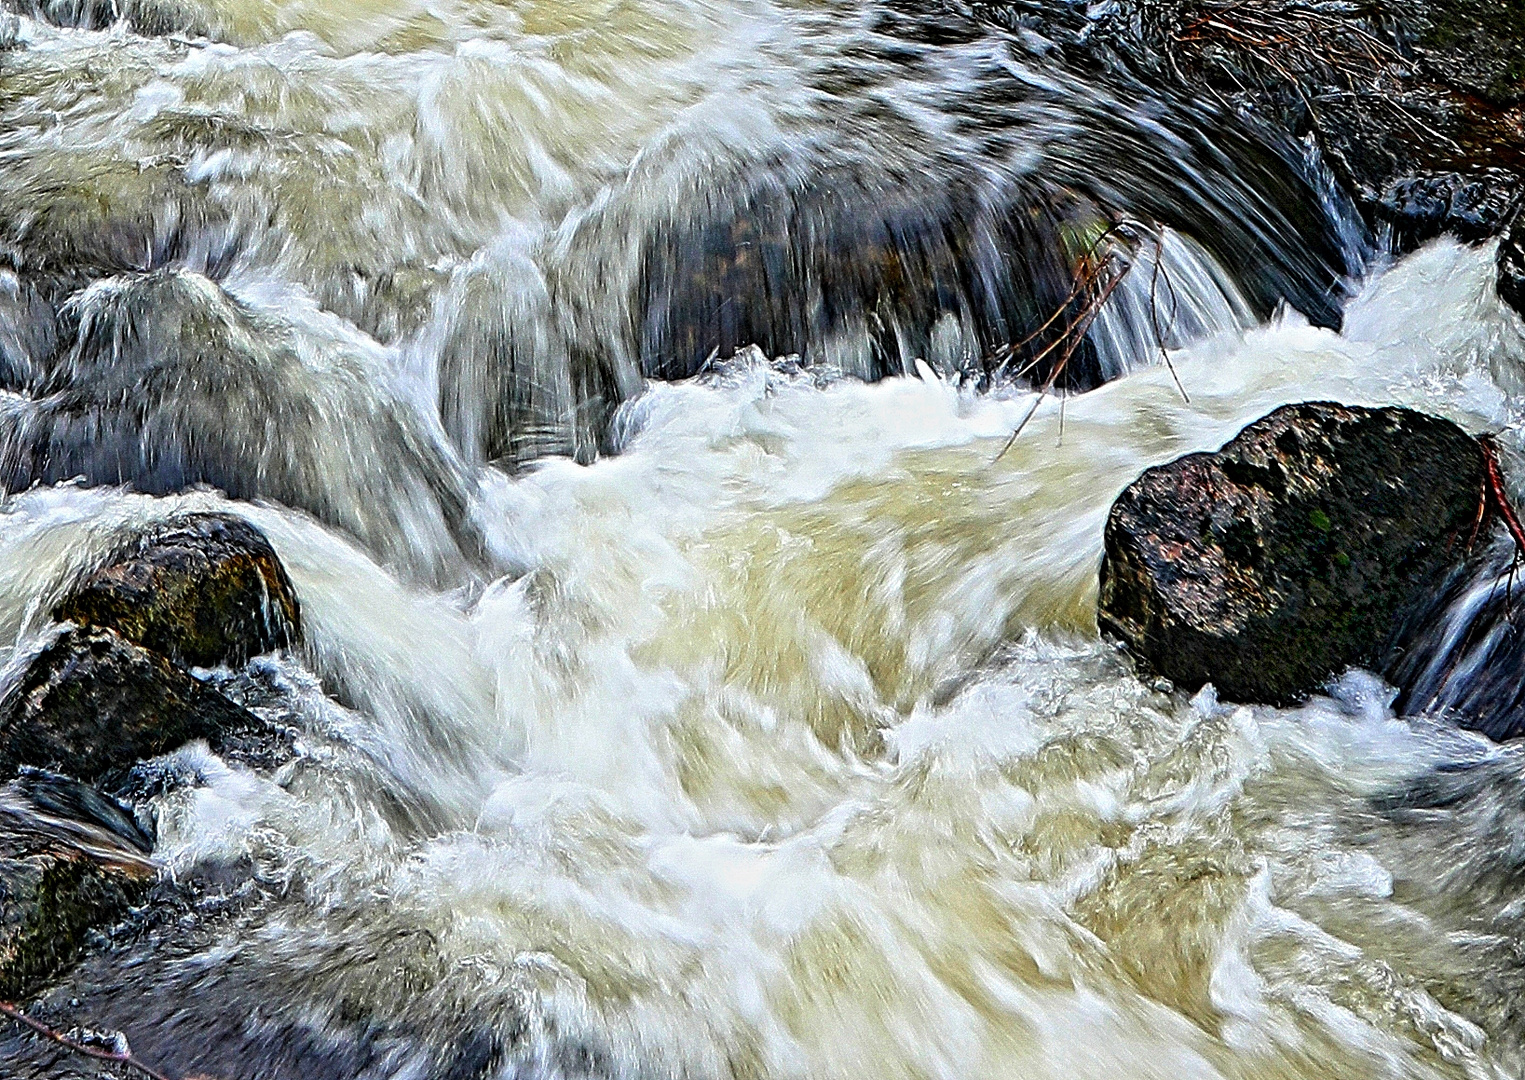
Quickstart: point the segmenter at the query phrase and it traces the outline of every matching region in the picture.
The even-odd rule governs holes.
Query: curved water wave
[[[192,4],[175,35],[162,35],[127,7],[117,12],[135,34],[62,32],[28,19],[4,59],[0,241],[25,286],[57,306],[97,279],[175,267],[227,284],[251,276],[282,281],[398,354],[423,414],[439,414],[461,455],[515,465],[552,453],[586,460],[610,447],[608,419],[650,377],[685,377],[750,345],[868,378],[914,372],[917,360],[985,381],[1013,376],[1087,387],[1156,356],[1157,347],[1232,328],[1286,300],[1321,323],[1335,323],[1347,254],[1291,148],[1264,145],[1232,118],[1179,104],[1165,110],[1125,82],[1110,91],[1040,57],[1018,36],[969,16],[917,14],[872,4],[797,5],[656,0],[616,5],[454,3],[438,11],[395,0],[340,17],[320,4]],[[1077,290],[1098,259],[1150,257],[1141,247],[1164,251],[1146,303],[1112,305],[1110,333],[1094,328],[1071,348],[1062,332],[1086,330],[1103,277]],[[97,16],[50,9],[56,22],[96,26]],[[1200,317],[1176,320],[1181,298]],[[1160,248],[1162,225],[1182,238]]]

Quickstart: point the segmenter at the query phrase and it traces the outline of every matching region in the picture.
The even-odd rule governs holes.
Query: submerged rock
[[[0,395],[0,484],[10,491],[81,477],[93,485],[128,485],[146,494],[168,494],[207,484],[238,500],[269,499],[308,513],[356,538],[378,557],[428,582],[454,582],[484,555],[469,511],[473,480],[432,432],[395,398],[370,354],[341,338],[312,337],[274,311],[252,309],[205,276],[182,270],[159,270],[98,279],[76,293],[58,309],[57,348],[42,364],[43,376],[23,394]]]
[[[67,628],[35,657],[19,680],[0,701],[0,777],[14,775],[20,767],[30,765],[65,773],[89,782],[108,781],[124,774],[137,760],[163,754],[199,737],[217,745],[224,735],[261,728],[261,721],[164,657],[131,642],[109,628]]]
[[[31,773],[0,787],[0,1001],[23,998],[75,960],[91,930],[115,922],[146,894],[158,873],[147,856],[150,843],[124,809],[82,784],[56,775]]]
[[[1119,496],[1109,515],[1101,574],[1100,625],[1124,641],[1142,666],[1192,690],[1210,681],[1230,700],[1288,705],[1351,664],[1379,667],[1404,622],[1460,564],[1478,522],[1486,468],[1480,444],[1451,422],[1409,410],[1307,403],[1286,406],[1251,425],[1216,453],[1193,454],[1148,471]]]
[[[300,635],[300,609],[292,584],[269,541],[259,529],[234,515],[196,514],[175,518],[129,542],[101,567],[86,577],[54,611],[54,618],[111,629],[135,643],[184,664],[204,667],[242,664],[251,657],[296,643]]]

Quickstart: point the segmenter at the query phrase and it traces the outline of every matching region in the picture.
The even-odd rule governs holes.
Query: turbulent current
[[[1097,571],[1107,507],[1145,467],[1221,443],[1282,402],[1313,399],[1417,405],[1515,445],[1525,399],[1525,329],[1494,295],[1491,250],[1444,241],[1387,261],[1304,148],[1260,141],[1239,120],[1065,67],[1030,33],[875,0],[6,0],[0,43],[0,473],[0,635],[15,668],[45,633],[50,600],[126,528],[199,506],[241,513],[268,533],[302,597],[304,647],[208,677],[242,688],[300,731],[301,755],[274,773],[251,772],[194,743],[165,760],[155,859],[204,898],[203,910],[87,960],[60,992],[91,1022],[124,1030],[142,1059],[220,1078],[1064,1078],[1516,1077],[1525,1072],[1525,757],[1439,719],[1394,716],[1392,688],[1355,670],[1297,711],[1243,706],[1144,682],[1096,630]],[[1043,335],[1102,245],[1126,269],[1061,368]],[[52,1075],[48,1048],[12,1039],[0,1074]]]

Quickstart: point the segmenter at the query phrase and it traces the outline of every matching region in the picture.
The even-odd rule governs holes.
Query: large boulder
[[[180,663],[193,666],[236,665],[262,653],[292,645],[300,635],[300,611],[295,591],[280,561],[265,535],[249,522],[232,515],[203,513],[176,517],[127,541],[101,566],[82,580],[54,610],[54,618],[115,630],[126,639]]]
[[[261,730],[262,721],[164,657],[134,643],[107,628],[68,627],[42,649],[0,701],[0,780],[13,775],[24,765],[50,769],[93,783],[120,779],[136,761],[166,753],[193,739],[206,739],[215,746],[227,735]]]
[[[1459,566],[1480,522],[1486,466],[1481,444],[1448,421],[1401,408],[1364,408],[1325,403],[1287,405],[1245,429],[1218,452],[1193,454],[1146,472],[1115,501],[1106,528],[1099,615],[1101,628],[1121,638],[1144,669],[1193,690],[1211,681],[1230,700],[1290,705],[1351,664],[1382,668],[1400,630]]]

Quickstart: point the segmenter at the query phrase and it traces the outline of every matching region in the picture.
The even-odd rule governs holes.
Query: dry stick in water
[[[1041,403],[1050,392],[1084,339],[1091,325],[1110,296],[1127,274],[1131,266],[1125,266],[1067,330],[1071,342],[1055,366],[1030,408],[992,463],[999,462],[1004,456],[1033,417]]]
[[[1002,345],[993,355],[1002,359],[1001,373],[1004,373],[1005,361],[1018,350],[1033,342],[1050,329],[1085,291],[1094,285],[1112,255],[1092,267],[1091,262],[1099,248],[1115,235],[1121,233],[1126,223],[1114,223],[1096,237],[1079,259],[1085,269],[1078,276],[1069,294],[1048,319],[1035,330],[1020,340]],[[1057,339],[1019,369],[1012,377],[1019,378],[1035,367],[1055,349],[1066,341],[1074,324],[1067,325]]]
[[[1159,353],[1184,401],[1189,405],[1191,400],[1171,360],[1159,318],[1158,290],[1162,278],[1170,296],[1170,313],[1167,328],[1173,330],[1176,323],[1179,306],[1179,296],[1168,272],[1164,270],[1164,226],[1152,231],[1141,224],[1124,220],[1113,227],[1116,232],[1139,245],[1146,240],[1153,243],[1155,253],[1150,282],[1150,321]]]
[[[1477,516],[1467,546],[1470,551],[1491,510],[1502,520],[1514,543],[1516,550],[1505,578],[1506,618],[1512,622],[1512,581],[1521,561],[1525,559],[1525,532],[1510,502],[1498,455],[1496,439],[1490,434],[1477,435],[1477,440],[1483,452],[1485,469]],[[1471,638],[1472,630],[1468,631],[1468,643]],[[1490,602],[1494,593],[1490,590]]]
[[[1488,521],[1490,510],[1498,514],[1510,534],[1516,550],[1504,579],[1506,621],[1513,625],[1512,596],[1512,581],[1525,553],[1525,532],[1509,500],[1494,436],[1485,433],[1476,437],[1484,455],[1484,476],[1479,494],[1477,514],[1465,548],[1470,554],[1479,535]],[[1444,669],[1435,684],[1436,692],[1421,705],[1421,711],[1429,711],[1439,699],[1461,662],[1467,657],[1481,630],[1487,630],[1484,618],[1473,618],[1468,623],[1465,634],[1456,645],[1448,649]],[[1495,577],[1484,605],[1491,604],[1499,589],[1499,580]]]
[[[1493,436],[1485,434],[1477,437],[1484,454],[1486,493],[1517,546],[1516,562],[1525,557],[1525,530],[1522,526],[1510,503],[1498,456],[1497,445]]]
[[[1485,434],[1477,437],[1483,451],[1485,468],[1484,501],[1491,504],[1504,523],[1516,547],[1515,557],[1511,561],[1506,584],[1506,615],[1510,596],[1513,577],[1520,563],[1525,557],[1525,531],[1511,505],[1498,456],[1497,445],[1492,435]]]
[[[1037,398],[992,463],[1000,462],[1036,412],[1043,399],[1049,394],[1111,294],[1132,269],[1134,264],[1127,263],[1076,319],[1066,325],[1060,336],[1020,369],[1014,377],[1020,377],[1034,368],[1061,345],[1068,342],[1068,346],[1040,391]],[[1164,255],[1162,234],[1154,237],[1155,258],[1150,287],[1151,323],[1162,358],[1184,400],[1189,404],[1191,400],[1170,358],[1158,317],[1158,288]],[[1078,295],[1094,285],[1115,257],[1110,252],[1107,257],[1081,273],[1070,295],[1060,307],[1037,331],[1006,349],[1010,352],[1030,342],[1056,322]],[[1136,241],[1143,226],[1124,220],[1108,228],[1087,251],[1085,259],[1089,260],[1101,244],[1114,235],[1120,235]],[[1164,278],[1171,297],[1172,306],[1170,324],[1174,325],[1178,298],[1173,284],[1166,272]],[[1062,442],[1063,403],[1061,399],[1060,438]]]
[[[1476,438],[1483,451],[1485,468],[1476,517],[1466,546],[1469,554],[1488,519],[1490,508],[1503,520],[1517,550],[1504,579],[1506,620],[1513,624],[1512,603],[1512,582],[1525,551],[1525,534],[1508,498],[1507,490],[1499,461],[1494,436],[1484,433]],[[1433,705],[1476,639],[1482,620],[1473,620],[1458,646],[1451,649],[1444,671],[1437,683],[1437,694],[1424,704],[1426,708]],[[1495,579],[1486,602],[1491,603],[1497,592],[1499,582]]]
[[[1208,68],[1228,77],[1243,92],[1250,91],[1236,69],[1264,88],[1265,72],[1272,72],[1304,101],[1316,129],[1325,127],[1318,108],[1305,89],[1310,74],[1321,71],[1345,85],[1347,97],[1361,97],[1356,80],[1372,80],[1365,97],[1375,106],[1389,111],[1399,122],[1421,136],[1460,151],[1458,142],[1424,123],[1418,112],[1404,101],[1404,80],[1418,78],[1418,68],[1393,44],[1376,37],[1363,21],[1367,16],[1353,5],[1328,10],[1294,0],[1236,0],[1230,3],[1197,0],[1198,18],[1174,26],[1167,24],[1183,7],[1182,0],[1145,3],[1155,20],[1166,18],[1164,54],[1179,79],[1184,68],[1204,77]],[[1209,79],[1204,88],[1222,104],[1229,105]],[[1217,54],[1220,49],[1230,56],[1228,64]],[[1389,89],[1380,92],[1377,84],[1387,81]],[[1407,89],[1418,92],[1424,88],[1417,83]]]
[[[23,1013],[16,1006],[0,1001],[0,1013],[73,1052],[97,1060],[123,1066],[137,1071],[154,1080],[172,1080],[166,1075],[159,1072],[135,1058],[129,1053],[119,1053],[90,1047],[71,1039]]]
[[[1157,297],[1164,259],[1163,240],[1163,229],[1155,239],[1155,260],[1151,278],[1150,293],[1150,315],[1152,328],[1161,357],[1184,401],[1189,405],[1191,400],[1172,362],[1159,321]],[[1165,281],[1171,297],[1170,327],[1174,328],[1178,308],[1179,298],[1167,273]]]

